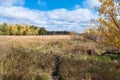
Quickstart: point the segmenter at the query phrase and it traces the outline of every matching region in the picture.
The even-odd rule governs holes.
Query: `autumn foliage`
[[[92,40],[96,42],[100,41],[101,37],[101,35],[98,30],[97,32],[97,29],[93,28],[86,28],[83,34],[82,35],[85,39]]]
[[[98,29],[100,33],[101,33],[103,37],[102,40],[104,44],[116,47],[116,48],[120,49],[120,0],[100,0],[98,1],[102,4],[101,5],[98,10],[100,17],[98,19],[99,25]]]
[[[9,25],[6,23],[4,23],[0,25],[0,35],[43,35],[47,34],[47,30],[46,32],[45,28],[41,28],[33,25],[29,25],[15,24]]]

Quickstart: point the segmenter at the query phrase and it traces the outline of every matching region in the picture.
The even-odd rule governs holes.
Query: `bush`
[[[93,28],[89,28],[91,29],[85,29],[85,32],[81,35],[84,36],[85,40],[86,39],[92,40],[97,42],[100,41],[101,37],[100,33],[95,29]]]

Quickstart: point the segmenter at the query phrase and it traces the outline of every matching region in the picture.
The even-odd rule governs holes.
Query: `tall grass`
[[[0,60],[0,80],[120,80],[120,57],[118,56],[112,55],[100,56],[101,51],[105,50],[104,49],[104,45],[101,49],[101,45],[95,42],[89,41],[79,41],[66,39],[64,40],[59,39],[57,40],[42,40],[38,38],[32,38],[28,39],[22,38],[17,39],[17,38],[12,39],[7,37],[7,39],[4,38],[4,39],[0,41],[1,45],[0,46],[0,55],[1,53]],[[94,52],[90,53],[93,55],[89,55],[88,53],[88,50],[94,50]]]

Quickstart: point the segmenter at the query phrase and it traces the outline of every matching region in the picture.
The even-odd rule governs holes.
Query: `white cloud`
[[[83,6],[89,8],[94,8],[96,6],[100,6],[100,4],[98,0],[86,0],[83,2]]]
[[[20,5],[24,5],[24,0],[0,0],[0,6],[7,6]]]
[[[89,22],[91,18],[96,17],[92,11],[86,8],[81,8],[77,5],[75,10],[69,10],[62,8],[64,9],[57,9],[49,11],[32,10],[27,8],[25,8],[21,6],[14,6],[14,4],[18,4],[19,3],[14,1],[18,1],[16,0],[10,0],[14,2],[12,2],[9,3],[11,6],[0,5],[0,23],[3,22],[14,23],[31,24],[38,25],[44,27],[45,27],[49,30],[64,30],[75,31],[79,32],[83,31],[84,27],[88,27],[90,23]],[[3,0],[3,3],[2,4],[5,2]],[[1,2],[2,0],[0,0]]]

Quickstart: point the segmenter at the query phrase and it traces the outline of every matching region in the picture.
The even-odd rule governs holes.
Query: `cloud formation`
[[[24,0],[0,0],[0,6],[7,6],[20,5],[24,5]]]
[[[94,8],[96,6],[100,6],[100,4],[98,0],[86,0],[83,2],[83,6],[89,8]]]
[[[90,19],[96,17],[93,12],[89,9],[85,8],[81,8],[77,6],[77,7],[76,9],[76,5],[74,10],[68,10],[63,8],[61,9],[57,9],[49,11],[32,10],[27,8],[25,8],[22,6],[24,1],[21,2],[21,0],[20,1],[19,3],[19,0],[7,0],[7,3],[8,1],[9,5],[5,6],[7,4],[3,3],[6,1],[1,0],[0,1],[0,22],[1,22],[5,21],[3,22],[14,23],[31,24],[38,25],[44,27],[45,27],[49,30],[64,30],[75,31],[79,32],[83,31],[83,28],[89,26],[90,22],[89,24]],[[17,5],[19,4],[20,6],[15,6],[17,3]]]

